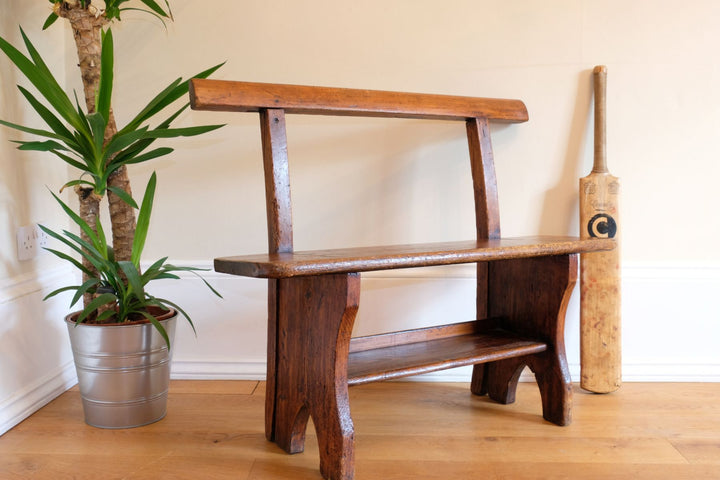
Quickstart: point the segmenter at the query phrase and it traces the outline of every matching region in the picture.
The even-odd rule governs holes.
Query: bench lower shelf
[[[547,349],[546,343],[521,337],[505,330],[496,329],[491,331],[470,333],[358,351],[351,351],[348,361],[348,385],[355,385],[407,376],[522,356],[543,352]]]

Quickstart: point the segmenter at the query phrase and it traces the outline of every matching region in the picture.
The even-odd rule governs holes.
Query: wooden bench
[[[566,307],[577,276],[577,253],[614,249],[614,240],[567,237],[501,238],[494,164],[488,121],[523,122],[529,117],[522,101],[195,79],[191,82],[190,95],[193,109],[260,113],[270,253],[215,259],[216,271],[269,279],[267,385],[265,419],[266,437],[290,453],[302,452],[308,418],[313,417],[320,449],[320,471],[328,479],[352,479],[354,471],[354,429],[348,401],[348,386],[473,364],[471,391],[503,403],[513,402],[521,370],[527,365],[534,371],[541,394],[544,419],[562,426],[571,421],[571,382],[567,367],[563,335]],[[285,114],[304,114],[437,119],[466,122],[474,191],[477,238],[469,241],[294,252],[285,121]],[[477,266],[477,321],[356,338],[350,338],[359,303],[360,272],[476,262]]]

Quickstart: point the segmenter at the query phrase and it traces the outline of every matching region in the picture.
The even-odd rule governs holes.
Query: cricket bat
[[[580,263],[580,320],[581,388],[596,393],[607,393],[617,390],[621,385],[621,289],[619,240],[621,235],[618,200],[620,187],[619,179],[610,174],[607,166],[606,147],[606,90],[607,68],[603,66],[596,66],[593,71],[594,99],[594,161],[591,173],[579,181],[580,213],[580,238],[614,238],[618,243],[614,250],[581,254]]]

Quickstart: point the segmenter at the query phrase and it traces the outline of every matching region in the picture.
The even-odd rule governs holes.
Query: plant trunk
[[[95,110],[95,98],[100,79],[101,59],[101,30],[109,21],[102,15],[96,16],[96,11],[89,1],[84,9],[79,2],[75,5],[64,2],[57,6],[56,13],[70,22],[77,50],[82,79],[87,110],[92,114]],[[116,260],[130,260],[136,223],[134,209],[116,195],[108,191],[108,198],[114,251]],[[132,192],[126,168],[123,166],[111,175],[108,181],[109,186],[121,188],[131,196]],[[99,209],[89,205],[83,205],[84,202],[99,202],[99,196],[85,194],[79,188],[80,211],[99,213]],[[117,132],[117,128],[112,110],[105,133],[105,142]],[[95,227],[95,219],[91,221],[86,220],[91,226]]]
[[[96,194],[92,188],[82,188],[78,185],[75,190],[79,198],[79,216],[90,225],[90,226],[96,232],[96,223],[99,213],[101,197]],[[93,296],[90,292],[83,295],[83,300],[85,307],[92,300]],[[84,256],[81,263],[91,271],[96,271],[93,266]],[[87,242],[91,241],[85,231],[81,231],[81,238]],[[87,280],[87,274],[83,273],[83,283]]]

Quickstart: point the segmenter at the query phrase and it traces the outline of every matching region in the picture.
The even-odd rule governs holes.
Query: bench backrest
[[[319,87],[199,79],[192,79],[190,85],[191,107],[197,110],[256,112],[260,114],[267,205],[269,253],[293,252],[292,219],[285,120],[285,113],[342,116],[383,117],[465,121],[470,154],[475,203],[477,239],[500,238],[500,228],[495,171],[488,121],[523,122],[528,120],[527,109],[521,100],[515,100]]]

